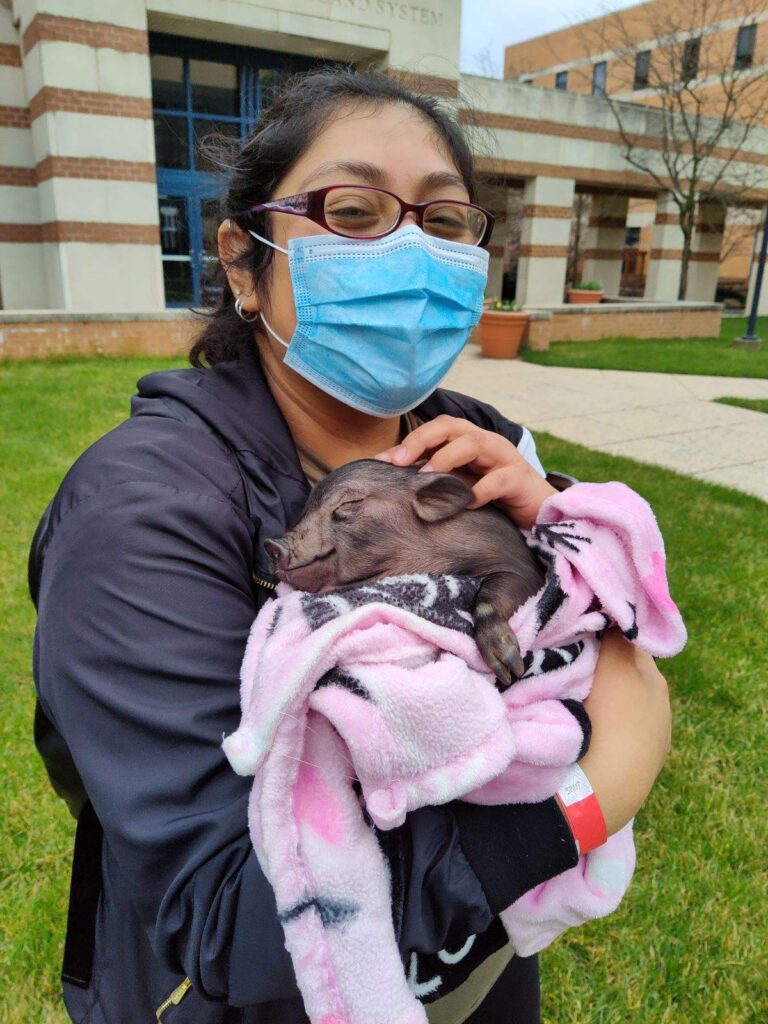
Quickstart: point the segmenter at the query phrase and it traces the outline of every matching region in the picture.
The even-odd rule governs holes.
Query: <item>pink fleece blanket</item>
[[[502,695],[473,643],[471,609],[478,583],[463,577],[406,576],[317,596],[282,585],[254,622],[241,670],[242,724],[222,745],[236,772],[255,775],[248,817],[254,847],[274,892],[307,1013],[318,1024],[424,1024],[427,1013],[409,988],[394,935],[386,861],[365,815],[384,831],[401,823],[409,810],[459,798],[482,803],[533,802],[552,796],[579,753],[584,733],[563,700],[583,700],[590,691],[602,631],[611,623],[653,656],[670,657],[685,645],[685,628],[667,587],[663,541],[648,503],[621,483],[576,485],[546,501],[527,541],[547,565],[546,584],[511,619],[525,662],[525,675]],[[631,824],[566,872],[529,892],[501,915],[515,951],[525,956],[542,948],[564,929],[615,910],[635,868]]]

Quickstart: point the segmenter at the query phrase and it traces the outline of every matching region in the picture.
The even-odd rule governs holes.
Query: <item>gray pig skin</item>
[[[277,577],[298,589],[311,592],[326,592],[350,585],[368,583],[387,576],[416,573],[468,575],[481,581],[474,608],[474,634],[480,653],[503,687],[509,687],[524,671],[518,641],[507,622],[517,608],[540,589],[544,581],[542,568],[515,525],[498,509],[490,505],[469,511],[472,493],[468,484],[452,474],[418,472],[418,467],[399,468],[375,459],[356,460],[330,473],[313,488],[301,518],[282,538],[265,541],[265,548],[273,560]]]

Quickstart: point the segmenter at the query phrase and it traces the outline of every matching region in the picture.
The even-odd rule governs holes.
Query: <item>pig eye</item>
[[[343,520],[351,518],[354,514],[357,506],[361,504],[363,499],[353,499],[341,503],[332,513],[332,518],[339,520]]]

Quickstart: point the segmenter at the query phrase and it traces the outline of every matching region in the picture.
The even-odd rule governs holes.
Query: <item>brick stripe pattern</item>
[[[48,156],[36,165],[36,181],[40,182],[55,177],[102,180],[117,180],[143,182],[154,182],[156,176],[154,163],[96,158]]]
[[[682,250],[664,249],[657,248],[649,250],[649,257],[653,260],[670,260],[681,261],[683,253]]]
[[[34,187],[36,183],[35,173],[34,168],[11,166],[0,166],[0,185],[23,187]]]
[[[152,99],[83,90],[44,86],[31,99],[29,109],[32,121],[46,113],[58,111],[87,114],[148,119],[152,117]]]
[[[567,258],[569,250],[568,246],[539,244],[522,244],[519,250],[519,256],[523,258]]]
[[[59,243],[135,244],[144,245],[160,245],[158,225],[62,221],[54,221],[40,224],[0,224],[0,242]]]
[[[505,248],[503,244],[493,244],[487,246],[487,250],[491,258],[503,258],[504,256]]]
[[[77,242],[111,244],[129,244],[160,245],[158,225],[63,221],[46,222],[41,225],[42,241],[47,242],[65,243],[70,242]]]
[[[94,48],[108,48],[124,52],[148,54],[148,37],[146,32],[140,29],[128,28],[104,22],[91,21],[42,13],[37,13],[24,33],[22,41],[25,56],[39,41],[59,41],[82,44]]]
[[[532,204],[528,205],[524,205],[522,209],[523,216],[531,218],[565,219],[570,220],[573,214],[572,207],[537,204]]]
[[[691,262],[720,262],[720,254],[718,250],[713,251],[690,251],[689,258]]]
[[[5,127],[29,129],[31,125],[30,114],[28,109],[24,107],[10,106],[4,106],[0,105],[0,127]]]
[[[21,50],[16,44],[0,44],[0,65],[4,66],[21,67]]]
[[[654,223],[659,225],[676,226],[680,226],[680,218],[678,213],[669,213],[657,212],[655,216]]]
[[[42,239],[41,226],[34,224],[16,224],[0,223],[0,243],[40,243]]]
[[[474,108],[461,108],[459,112],[459,122],[470,126],[485,127],[506,130],[607,143],[622,146],[626,145],[621,133],[613,129],[607,129],[527,118],[518,116],[478,110]],[[627,138],[631,144],[640,148],[663,151],[663,141],[658,137],[646,135],[632,135]],[[738,162],[768,165],[768,154],[746,151],[738,151]],[[716,159],[733,160],[734,150],[726,147],[714,147],[710,155]],[[680,152],[688,153],[692,151],[690,144],[681,144]]]

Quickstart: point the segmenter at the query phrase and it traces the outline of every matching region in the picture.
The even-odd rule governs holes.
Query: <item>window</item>
[[[625,238],[625,247],[633,247],[639,245],[641,228],[638,225],[633,227],[627,227]]]
[[[735,70],[750,68],[753,64],[756,40],[757,25],[753,24],[740,27],[737,35],[736,50],[734,65]]]
[[[206,42],[152,33],[149,37],[162,263],[167,305],[208,305],[217,302],[221,287],[216,275],[216,231],[219,221],[219,200],[222,177],[204,142],[207,136],[243,138],[252,128],[261,106],[273,98],[293,72],[316,66],[317,62],[310,58],[217,43],[213,49]]]
[[[596,64],[593,67],[592,96],[605,96],[606,86],[607,62],[603,61]]]
[[[562,91],[567,91],[568,75],[568,71],[559,71],[555,77],[555,89]]]
[[[681,68],[681,77],[682,81],[687,82],[697,77],[699,66],[700,48],[701,40],[699,36],[685,41],[683,49]]]
[[[648,85],[650,72],[651,54],[651,50],[643,50],[636,54],[634,74],[633,89],[638,90],[646,88]]]

